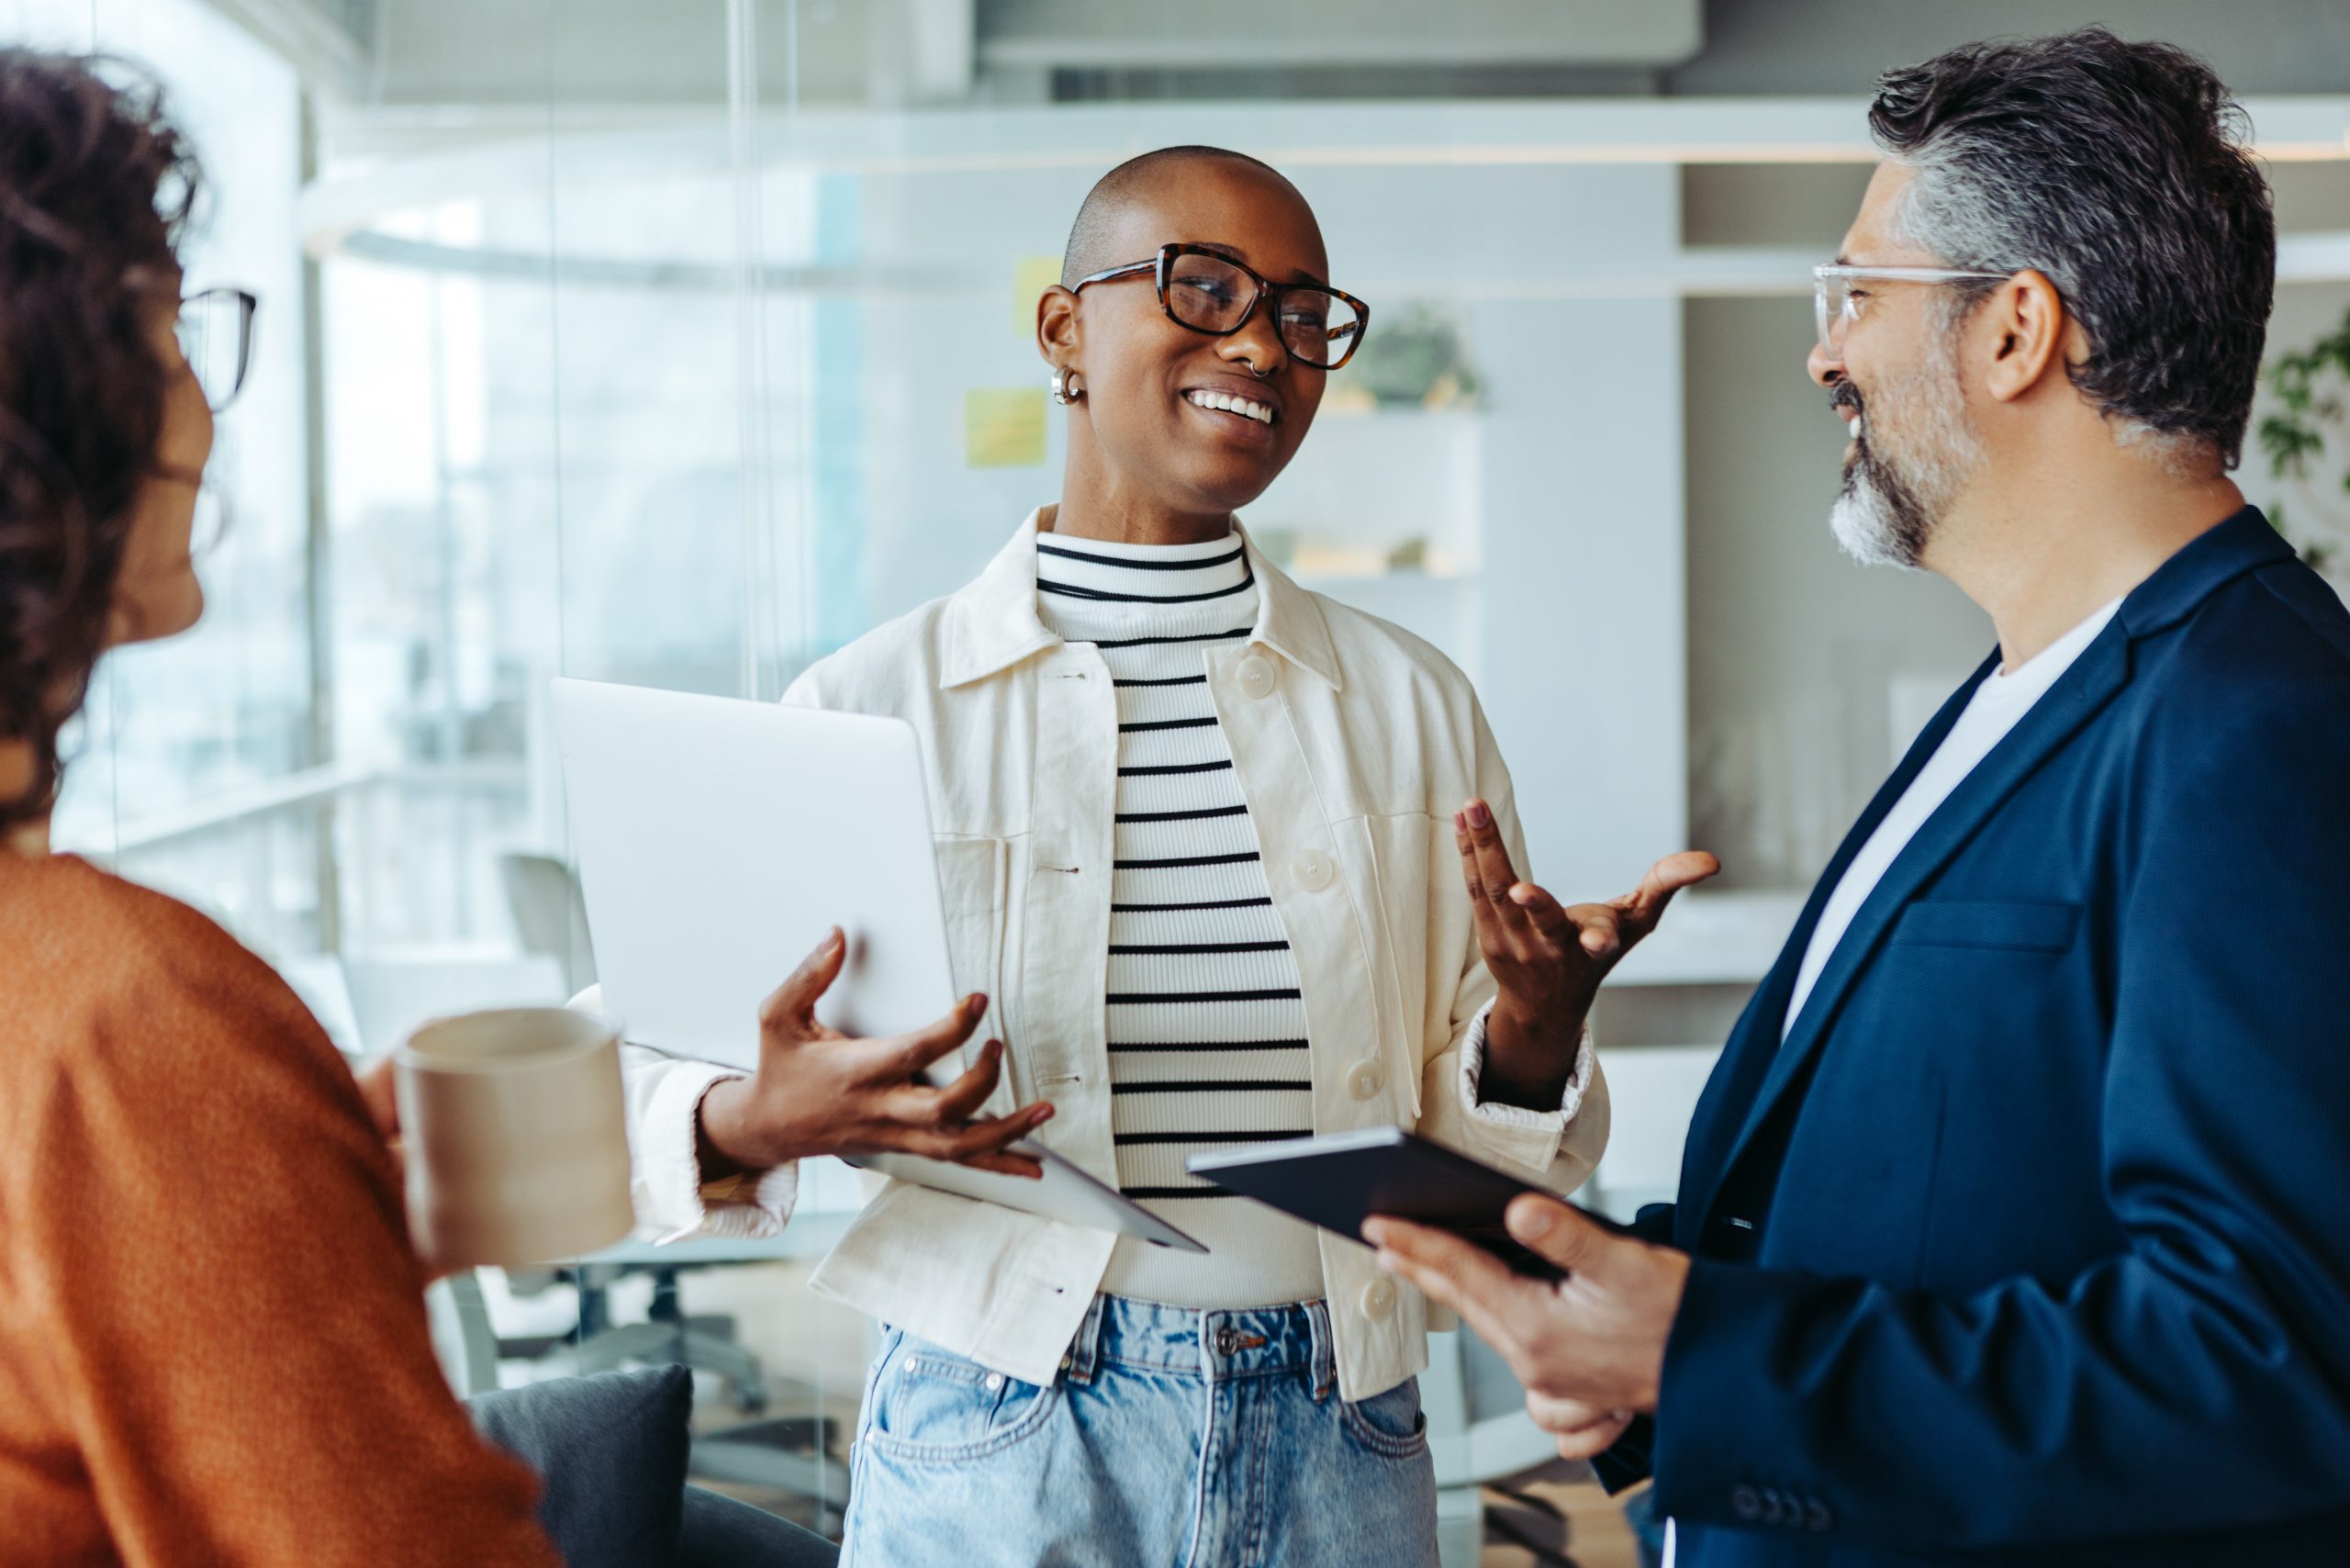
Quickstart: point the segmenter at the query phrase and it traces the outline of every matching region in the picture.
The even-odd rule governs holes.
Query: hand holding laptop
[[[1183,1250],[1206,1249],[1079,1162],[1029,1137],[1051,1114],[1044,1103],[971,1122],[1006,1070],[1000,1042],[957,1062],[962,1076],[940,1088],[923,1070],[962,1048],[985,1015],[985,999],[966,995],[941,1018],[933,1013],[957,994],[929,813],[920,737],[903,719],[557,678],[553,687],[570,817],[605,1005],[624,1022],[629,1041],[674,1058],[721,1063],[750,1072],[702,1092],[694,1134],[705,1179],[826,1152],[898,1182]],[[784,987],[770,992],[777,933],[834,929]]]
[[[1032,1104],[1006,1116],[970,1118],[994,1090],[1002,1066],[1002,1042],[990,1041],[975,1064],[945,1088],[932,1086],[923,1076],[928,1066],[960,1048],[985,1014],[984,997],[967,997],[945,1017],[918,1030],[878,1039],[856,1039],[816,1020],[816,1003],[841,972],[847,946],[837,928],[761,1006],[759,1059],[753,1077],[722,1081],[703,1098],[697,1132],[704,1179],[776,1166],[814,1155],[867,1156],[886,1152],[914,1153],[1008,1175],[1036,1179],[1043,1171],[1035,1159],[1006,1151],[1007,1146],[1035,1132],[1053,1114],[1049,1103]]]

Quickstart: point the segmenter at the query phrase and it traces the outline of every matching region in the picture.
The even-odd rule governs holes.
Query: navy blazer
[[[1855,853],[1947,734],[1989,663],[1946,703],[1849,834],[1732,1036],[1693,1118],[1676,1205],[1645,1215],[1643,1228],[1695,1255],[1664,1365],[1659,1411],[1601,1464],[1614,1484],[1652,1465],[1658,1511],[1680,1520],[1681,1568],[1774,1564],[2350,1562],[2350,613],[2250,508],[2197,538],[2130,595],[2097,640],[1921,827],[1860,910],[1782,1046],[1784,1009],[1822,904]]]

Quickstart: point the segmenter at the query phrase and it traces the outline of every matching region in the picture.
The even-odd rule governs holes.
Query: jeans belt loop
[[[1100,1341],[1103,1329],[1105,1296],[1097,1293],[1089,1305],[1065,1358],[1065,1375],[1068,1381],[1078,1385],[1090,1385],[1100,1361]]]
[[[1326,1398],[1334,1389],[1336,1379],[1335,1349],[1331,1318],[1326,1302],[1317,1300],[1307,1305],[1312,1347],[1311,1376],[1314,1399],[1318,1403]]]

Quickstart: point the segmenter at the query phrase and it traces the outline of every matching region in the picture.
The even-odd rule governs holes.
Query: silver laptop
[[[848,936],[849,960],[818,1008],[819,1020],[852,1035],[878,1037],[920,1028],[945,1014],[956,1002],[917,737],[911,724],[890,718],[559,678],[553,689],[571,831],[606,1007],[621,1021],[626,1038],[677,1056],[755,1068],[758,1005],[836,924]],[[1044,1164],[1044,1179],[1033,1182],[902,1153],[861,1158],[852,1162],[891,1177],[1053,1219],[1202,1253],[1205,1247],[1033,1139],[1013,1147]]]

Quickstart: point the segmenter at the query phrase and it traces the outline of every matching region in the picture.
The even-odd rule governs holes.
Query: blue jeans
[[[1101,1296],[1088,1313],[1055,1383],[1040,1388],[988,1370],[895,1329],[887,1329],[868,1382],[845,1524],[844,1568],[1035,1568],[1038,1564],[1131,1568],[1432,1568],[1436,1562],[1434,1474],[1415,1381],[1353,1405],[1337,1398],[1328,1315],[1322,1304],[1212,1313]]]

